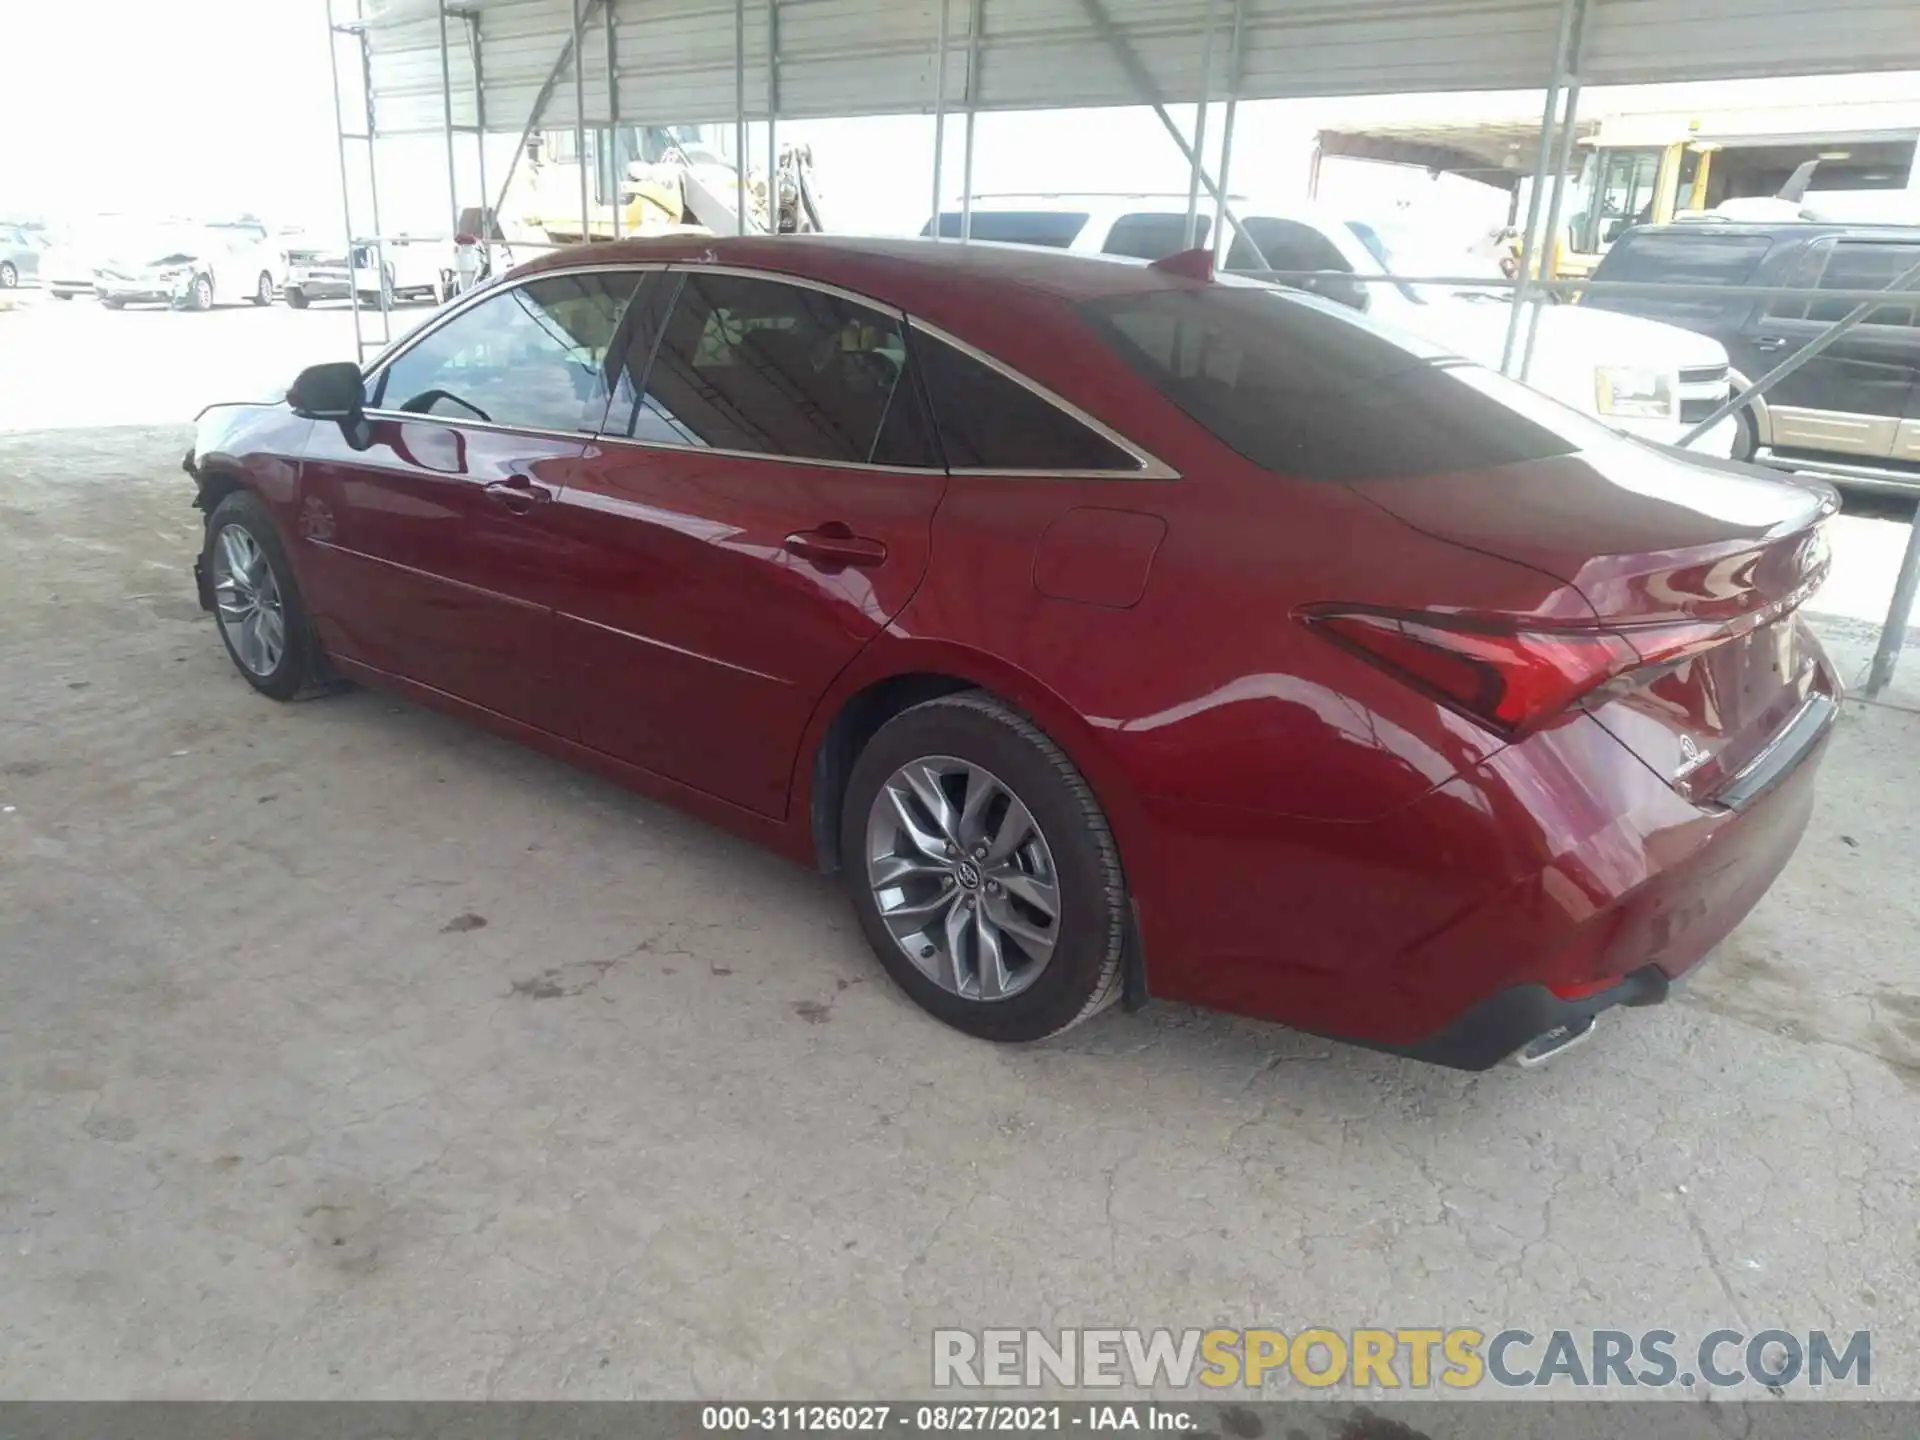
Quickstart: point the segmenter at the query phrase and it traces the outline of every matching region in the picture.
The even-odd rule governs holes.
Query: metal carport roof
[[[1064,0],[743,0],[586,0],[584,122],[606,124],[614,102],[622,123],[714,122],[736,116],[736,27],[744,10],[746,118],[801,118],[927,111],[935,108],[942,16],[946,20],[945,109],[1012,109],[1139,104],[1145,97],[1121,52],[1128,49],[1162,100],[1189,100],[1199,95],[1211,29],[1211,93],[1244,99],[1541,87],[1553,68],[1559,0],[1238,0],[1240,44],[1234,57],[1235,0]],[[1920,67],[1920,12],[1910,0],[1591,0],[1579,78],[1592,85]],[[476,108],[470,51],[457,31],[451,57],[454,126],[518,132],[571,39],[575,0],[448,0],[456,26],[477,26],[484,85]],[[366,0],[375,128],[382,135],[439,130],[444,125],[438,0]],[[560,85],[551,94],[541,122],[558,128],[575,124],[573,86]],[[609,29],[614,53],[612,96],[605,82]]]

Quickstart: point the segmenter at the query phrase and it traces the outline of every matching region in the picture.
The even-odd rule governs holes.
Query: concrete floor
[[[114,390],[37,412],[94,428],[29,429],[49,380],[19,376],[0,433],[0,1392],[0,1398],[854,1395],[926,1391],[934,1326],[1475,1324],[1485,1328],[1872,1329],[1876,1396],[1920,1397],[1920,976],[1916,972],[1920,712],[1853,705],[1828,758],[1814,825],[1781,883],[1676,1004],[1612,1017],[1592,1043],[1542,1071],[1463,1076],[1164,1003],[1028,1049],[986,1047],[925,1019],[884,980],[834,886],[668,811],[434,714],[364,691],[288,707],[256,697],[231,670],[186,574],[197,539],[178,427],[116,426]],[[0,316],[0,365],[19,362],[24,322],[100,337],[108,321],[152,326],[129,351],[165,391],[256,358],[342,355],[337,316],[52,316]]]

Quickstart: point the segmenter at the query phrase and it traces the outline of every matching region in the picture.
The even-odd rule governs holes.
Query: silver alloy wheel
[[[895,771],[876,795],[867,819],[867,876],[881,920],[902,951],[923,974],[946,991],[970,1000],[997,1001],[1017,995],[1033,984],[1049,962],[1058,943],[1061,907],[1058,877],[1050,847],[1028,809],[1004,782],[981,766],[947,755],[915,760]]]
[[[270,274],[262,272],[260,276],[256,292],[259,304],[263,306],[270,306],[274,298],[274,284]]]
[[[18,277],[15,267],[10,263],[0,263],[0,289],[11,289],[17,287]]]
[[[242,526],[230,523],[221,529],[213,547],[213,582],[219,623],[241,665],[258,679],[267,679],[277,670],[286,649],[285,612],[271,564],[253,536]]]

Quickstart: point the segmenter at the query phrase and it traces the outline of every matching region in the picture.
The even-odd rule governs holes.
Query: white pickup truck
[[[1223,268],[1230,271],[1323,271],[1326,282],[1307,286],[1491,368],[1500,367],[1511,311],[1509,293],[1496,288],[1415,286],[1397,282],[1356,284],[1347,275],[1469,275],[1475,273],[1469,256],[1413,261],[1404,255],[1411,239],[1380,223],[1342,217],[1313,204],[1234,200],[1232,207],[1246,233],[1229,228]],[[1672,444],[1729,396],[1729,359],[1723,346],[1706,336],[1661,323],[1570,305],[1545,305],[1541,310],[1529,381],[1533,387],[1616,428],[1655,441]],[[976,240],[1045,245],[1080,252],[1160,259],[1185,248],[1186,196],[1052,194],[975,197],[969,233]],[[1724,457],[1732,452],[1738,421],[1729,417],[1690,447],[1700,453]],[[940,216],[940,234],[958,236],[961,216],[956,209]],[[1203,201],[1195,244],[1207,244],[1212,205]],[[1499,278],[1491,262],[1481,262],[1491,282]]]
[[[381,268],[376,269],[376,245],[362,241],[353,246],[353,285],[362,306],[379,307],[391,308],[397,300],[424,299],[439,303],[455,291],[455,248],[450,241],[426,238],[395,237],[379,244]],[[308,249],[290,249],[285,298],[292,308],[304,308],[316,300],[349,299],[348,265],[344,253]]]

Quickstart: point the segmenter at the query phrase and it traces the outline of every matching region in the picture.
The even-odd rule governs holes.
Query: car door
[[[931,522],[945,485],[898,313],[839,291],[790,278],[704,266],[655,273],[632,308],[606,429],[551,513],[573,555],[556,599],[555,654],[579,700],[577,731],[585,745],[757,812],[783,814],[800,737],[816,704],[837,674],[913,595],[927,563]]]
[[[311,551],[311,606],[329,651],[544,729],[566,733],[571,708],[558,691],[551,639],[553,587],[573,555],[550,514],[573,481],[607,406],[606,359],[622,311],[640,276],[637,271],[609,269],[552,274],[489,292],[400,349],[369,378],[369,409],[363,424],[317,424],[301,468],[300,539]]]
[[[1885,460],[1905,438],[1920,375],[1920,354],[1916,354],[1913,301],[1908,300],[1877,307],[1866,319],[1770,388],[1766,395],[1774,449],[1823,452],[1847,459]],[[1920,243],[1826,237],[1812,241],[1780,283],[1790,287],[1855,290],[1883,288],[1920,261]],[[1757,312],[1744,339],[1742,359],[1753,366],[1754,378],[1784,361],[1856,307],[1853,301],[1812,298],[1775,302]]]

